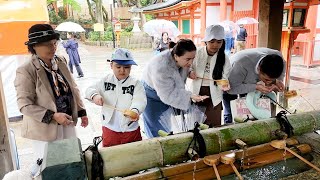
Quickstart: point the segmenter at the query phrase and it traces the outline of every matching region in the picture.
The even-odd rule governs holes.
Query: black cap
[[[46,24],[35,24],[29,29],[29,33],[28,35],[29,41],[25,42],[25,45],[30,45],[39,43],[44,42],[50,41],[51,40],[56,39],[58,40],[60,36],[60,34],[55,32],[51,26],[52,25]]]

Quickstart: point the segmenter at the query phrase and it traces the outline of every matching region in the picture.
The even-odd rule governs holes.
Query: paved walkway
[[[297,89],[299,94],[303,97],[298,97],[291,100],[289,102],[291,106],[301,111],[309,111],[313,109],[320,109],[320,96],[318,96],[320,87],[319,83],[309,83],[312,82],[319,82],[320,76],[320,67],[309,69],[298,66],[293,66],[292,69],[291,76],[297,77],[295,80],[291,80],[290,85],[290,89]],[[103,47],[86,46],[81,44],[79,50],[82,60],[81,66],[84,72],[84,77],[79,79],[75,73],[74,76],[81,92],[82,96],[84,96],[84,92],[87,87],[105,75],[112,72],[111,70],[107,59],[111,57],[111,51]],[[93,137],[101,135],[100,108],[86,100],[84,100],[89,119],[89,124],[87,128],[83,128],[77,125],[77,133],[82,143],[83,149],[92,144]],[[32,153],[30,141],[21,137],[20,132],[21,122],[10,122],[10,128],[14,129],[20,162],[21,168],[26,168],[31,161]],[[133,76],[137,77],[141,77],[142,71],[147,62],[152,58],[153,52],[149,49],[147,50],[133,50],[133,56],[136,60],[138,66],[134,66],[131,71]],[[67,57],[63,49],[59,50],[59,52]]]

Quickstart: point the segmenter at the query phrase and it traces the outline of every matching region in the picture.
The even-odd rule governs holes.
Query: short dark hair
[[[169,36],[168,32],[162,32],[161,37],[162,38],[164,34],[167,34]]]
[[[36,52],[33,47],[34,47],[34,44],[28,44],[27,47],[29,52],[33,55],[37,54],[36,53]]]
[[[281,75],[283,71],[284,65],[283,59],[281,56],[274,54],[270,54],[272,55],[267,55],[260,61],[259,68],[261,72],[265,74],[271,78],[279,78]]]
[[[196,51],[196,47],[192,40],[188,39],[180,39],[173,48],[171,52],[172,56],[175,55],[180,56],[178,57],[182,56],[187,52]]]
[[[170,41],[168,46],[170,50],[171,49],[177,44],[175,42],[171,41]]]

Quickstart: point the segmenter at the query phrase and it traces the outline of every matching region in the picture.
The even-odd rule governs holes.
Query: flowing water
[[[286,160],[271,164],[258,168],[251,169],[245,170],[239,173],[243,176],[244,180],[277,180],[280,178],[285,177],[303,172],[310,169],[310,167],[308,166],[303,162],[297,158],[293,158],[289,159],[286,159]],[[237,179],[237,176],[234,174],[231,175],[222,177],[223,180],[232,180]],[[309,154],[306,155],[303,155],[303,157],[310,161],[314,158]],[[285,165],[285,171],[282,170]]]

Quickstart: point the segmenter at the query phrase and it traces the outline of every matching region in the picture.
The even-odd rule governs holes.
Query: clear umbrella
[[[147,22],[143,25],[143,31],[147,33],[148,35],[160,38],[162,33],[165,32],[167,32],[169,36],[174,38],[181,34],[181,33],[174,23],[171,21],[161,19],[157,19],[155,20],[151,20]]]
[[[236,24],[258,24],[259,23],[256,19],[249,17],[245,17],[243,18],[242,18],[238,20],[237,20]]]
[[[64,22],[60,24],[56,27],[55,31],[56,30],[59,31],[74,32],[85,32],[85,29],[78,24],[73,22]]]
[[[219,25],[223,26],[225,31],[230,31],[234,30],[239,31],[240,28],[239,25],[234,22],[229,20],[224,20],[226,21],[222,21],[218,23]]]

